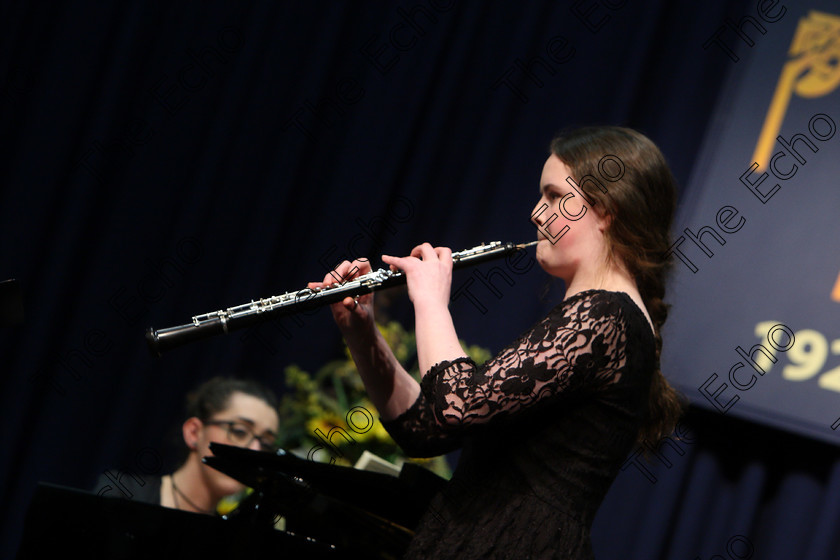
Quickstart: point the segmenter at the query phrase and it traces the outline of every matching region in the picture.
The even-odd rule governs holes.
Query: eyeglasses
[[[242,447],[248,447],[255,439],[259,441],[260,451],[275,452],[278,448],[273,437],[265,436],[259,436],[252,431],[250,427],[243,423],[238,421],[212,420],[203,422],[207,425],[225,426],[228,441],[233,444]]]

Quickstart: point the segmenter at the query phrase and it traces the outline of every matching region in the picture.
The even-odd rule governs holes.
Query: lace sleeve
[[[565,302],[489,362],[478,368],[468,357],[437,364],[424,376],[418,401],[398,418],[384,425],[409,454],[416,451],[427,454],[434,448],[445,451],[458,446],[462,434],[473,426],[485,424],[536,406],[542,406],[554,402],[563,395],[588,389],[592,391],[618,380],[626,363],[626,334],[620,308],[614,300],[594,297],[587,297]]]

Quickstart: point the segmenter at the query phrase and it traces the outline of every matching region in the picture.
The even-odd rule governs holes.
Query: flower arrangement
[[[376,416],[375,409],[367,398],[363,384],[348,350],[345,345],[345,359],[328,362],[313,375],[292,364],[285,369],[286,384],[290,390],[281,400],[280,413],[281,421],[279,443],[281,447],[310,455],[314,460],[352,466],[366,450],[400,467],[404,461],[415,462],[446,478],[452,474],[444,457],[425,459],[408,458],[391,438]],[[416,357],[414,332],[408,332],[396,321],[376,325],[398,359],[415,379],[421,380]],[[478,365],[490,359],[489,351],[478,346],[468,346],[461,342],[468,354]],[[333,429],[337,434],[329,439],[335,454],[321,448],[319,453],[310,453],[319,445],[325,447],[323,435],[330,434]]]

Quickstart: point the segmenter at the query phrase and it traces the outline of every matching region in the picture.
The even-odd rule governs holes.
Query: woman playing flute
[[[675,204],[675,181],[660,151],[648,138],[633,130],[615,127],[577,129],[553,139],[541,176],[539,198],[531,218],[538,230],[537,260],[546,273],[565,281],[565,299],[494,358],[478,368],[461,348],[449,310],[452,263],[450,249],[423,243],[405,257],[382,256],[385,263],[404,272],[415,314],[417,355],[423,380],[418,384],[402,367],[375,326],[372,293],[333,304],[332,311],[384,426],[409,456],[427,457],[462,449],[460,461],[446,489],[435,497],[419,525],[405,558],[593,558],[589,535],[593,518],[626,457],[636,443],[653,444],[672,430],[681,410],[680,399],[659,371],[660,331],[668,313],[664,298],[670,228]],[[367,260],[342,263],[335,272],[352,279],[371,270]],[[606,184],[597,180],[599,167],[611,178]],[[309,287],[320,288],[332,283],[329,276]]]

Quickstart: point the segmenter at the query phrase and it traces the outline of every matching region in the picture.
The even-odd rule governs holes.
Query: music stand
[[[408,463],[404,465],[399,477],[302,459],[282,450],[274,454],[211,442],[212,457],[205,457],[203,461],[255,490],[235,515],[271,524],[276,516],[285,517],[288,531],[334,545],[339,549],[366,553],[369,558],[375,546],[381,558],[400,557],[413,534],[413,530],[434,495],[446,481],[424,468]]]

